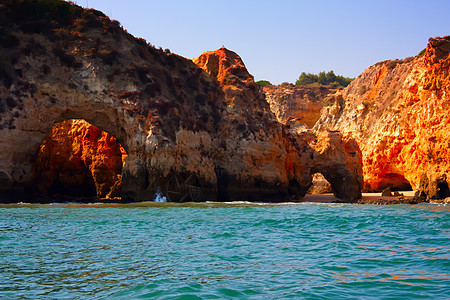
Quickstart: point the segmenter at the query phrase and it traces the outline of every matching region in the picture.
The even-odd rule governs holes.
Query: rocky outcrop
[[[5,1],[0,8],[0,20],[3,32],[2,55],[0,94],[0,182],[2,191],[22,190],[26,192],[55,190],[82,185],[89,190],[95,189],[98,196],[117,196],[122,153],[102,143],[109,139],[101,130],[116,138],[127,154],[121,175],[122,183],[121,196],[124,201],[151,200],[160,192],[171,201],[238,200],[277,201],[301,199],[310,186],[312,173],[320,172],[327,178],[338,197],[347,201],[354,201],[359,197],[362,184],[361,154],[355,142],[334,132],[315,133],[293,129],[279,123],[238,55],[224,48],[202,54],[193,62],[166,51],[156,49],[142,40],[131,36],[100,12],[81,8],[63,1]],[[71,127],[56,128],[55,140],[44,141],[55,123],[72,119],[83,119],[100,129],[86,128],[76,134]],[[52,154],[63,151],[68,160],[63,162]],[[61,146],[53,145],[63,135],[68,137]],[[115,163],[107,162],[101,156],[109,154]],[[74,178],[67,178],[71,171],[78,175]],[[39,149],[43,150],[37,163]],[[98,167],[107,169],[97,173]],[[11,194],[1,192],[4,198]]]
[[[436,200],[445,199],[450,197],[449,182],[448,175],[448,171],[444,171],[440,168],[435,166],[429,168],[424,172],[422,174],[419,184],[419,188],[416,192],[415,198],[422,200]]]
[[[450,37],[430,39],[424,54],[402,60],[381,62],[368,68],[346,88],[334,96],[332,105],[324,108],[320,119],[314,128],[318,130],[339,130],[345,136],[354,138],[362,149],[365,189],[369,191],[380,191],[387,187],[401,189],[409,187],[419,190],[421,195],[428,198],[447,197],[449,181],[445,175],[449,173],[450,149],[450,141],[449,137],[450,121],[449,109],[450,105],[450,82],[449,69]]]
[[[215,188],[216,178],[211,148],[211,138],[217,134],[217,125],[221,118],[221,110],[224,106],[224,97],[219,85],[191,61],[166,51],[156,49],[141,39],[136,39],[121,29],[118,22],[110,20],[99,11],[87,10],[63,1],[3,1],[0,7],[1,46],[0,95],[0,170],[8,180],[2,180],[2,190],[7,202],[12,190],[16,193],[33,191],[35,179],[32,169],[41,145],[50,132],[54,123],[72,119],[83,119],[114,136],[128,153],[122,173],[122,196],[124,200],[152,200],[158,190],[166,188],[174,174],[190,174],[207,189],[211,187]]]
[[[68,120],[54,125],[50,135],[41,146],[33,171],[34,171],[36,194],[44,196],[60,194],[77,197],[97,196],[101,198],[111,198],[120,197],[121,193],[123,164],[127,154],[114,137],[83,120]]]
[[[319,159],[312,168],[312,173],[321,173],[327,180],[330,184],[337,198],[346,199],[349,195],[353,195],[353,200],[360,199],[363,180],[362,167],[362,155],[358,145],[353,138],[343,136],[338,132],[314,132],[316,139],[308,144],[319,153]]]
[[[320,117],[320,112],[323,107],[330,103],[327,103],[328,97],[335,93],[338,89],[325,86],[316,86],[312,85],[306,86],[299,86],[287,83],[282,84],[277,86],[273,85],[263,86],[262,89],[265,94],[267,102],[270,104],[270,108],[275,114],[279,122],[293,126],[305,123],[311,129]]]
[[[215,51],[208,51],[193,59],[195,63],[210,75],[212,79],[218,81],[225,94],[226,109],[219,124],[218,144],[216,148],[217,154],[217,164],[219,179],[222,183],[220,189],[220,195],[223,199],[264,200],[275,200],[282,201],[287,199],[289,183],[285,168],[285,161],[287,155],[282,136],[282,127],[276,119],[265,99],[247,70],[241,58],[235,53],[223,47]]]
[[[399,196],[397,197],[385,197],[365,199],[358,200],[357,204],[362,204],[381,205],[388,205],[409,204],[418,204],[422,202],[410,197]]]
[[[279,124],[263,95],[259,90],[240,57],[234,52],[222,48],[215,51],[206,52],[193,60],[213,78],[219,81],[224,92],[227,106],[220,125],[220,140],[224,145],[219,156],[221,172],[227,176],[227,187],[224,194],[233,195],[247,199],[264,200],[268,196],[272,199],[301,199],[311,185],[313,172],[321,172],[329,180],[338,198],[352,201],[360,197],[362,184],[361,159],[359,149],[354,141],[344,141],[338,133],[321,133],[317,135],[309,130],[298,130]],[[241,185],[244,178],[245,186]]]

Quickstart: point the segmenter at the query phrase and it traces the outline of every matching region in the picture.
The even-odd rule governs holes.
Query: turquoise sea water
[[[17,205],[0,207],[0,298],[11,299],[122,299],[145,298],[170,299],[338,299],[450,299],[450,207],[433,205],[398,206],[383,206],[336,204],[301,204],[263,205],[239,203],[231,204],[193,204],[143,203],[131,205]]]

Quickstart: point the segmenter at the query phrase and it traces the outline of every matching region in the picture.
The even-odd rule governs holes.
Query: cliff
[[[3,1],[0,7],[1,48],[0,71],[0,169],[3,198],[7,199],[20,193],[28,200],[28,194],[35,189],[36,178],[33,169],[40,147],[56,123],[72,119],[83,119],[114,136],[128,153],[122,172],[122,198],[127,201],[153,199],[158,190],[166,189],[171,178],[176,174],[192,175],[202,185],[205,194],[215,188],[216,178],[211,148],[211,138],[217,135],[217,124],[221,118],[221,111],[224,107],[224,97],[221,87],[191,61],[161,49],[156,49],[141,39],[135,38],[122,29],[117,21],[112,21],[102,13],[91,9],[87,10],[63,1],[25,1]]]
[[[402,189],[410,186],[419,192],[422,198],[446,198],[449,194],[449,181],[450,141],[448,132],[450,128],[449,67],[450,37],[430,39],[424,54],[402,60],[387,61],[375,64],[367,69],[345,89],[337,93],[332,100],[333,104],[324,108],[320,119],[315,126],[314,130],[338,130],[345,136],[354,138],[358,143],[362,152],[365,189],[371,191],[379,191],[387,187]]]
[[[264,199],[268,194],[274,200],[301,199],[311,185],[312,175],[320,171],[330,182],[337,196],[348,201],[353,201],[360,197],[362,179],[360,150],[352,139],[343,140],[339,134],[329,133],[317,135],[310,130],[297,130],[283,125],[277,120],[265,98],[246,69],[242,59],[235,53],[223,47],[215,51],[209,51],[192,60],[206,71],[211,77],[219,82],[225,94],[226,107],[220,125],[220,140],[223,147],[220,156],[224,174],[233,174],[225,181],[230,182],[226,194],[230,193],[251,198],[256,196],[255,200]],[[245,178],[245,187],[239,182],[234,182],[233,178]]]
[[[274,85],[264,86],[262,88],[271,109],[275,114],[279,122],[284,124],[297,125],[305,124],[311,129],[320,117],[320,112],[324,105],[326,105],[327,97],[335,93],[338,89],[325,86],[313,86],[315,85],[298,86],[284,82],[283,84],[275,86]]]
[[[124,201],[151,200],[160,192],[171,201],[239,200],[278,201],[301,199],[311,184],[312,174],[320,172],[327,178],[338,197],[347,201],[355,201],[361,194],[362,178],[360,150],[354,141],[332,132],[316,133],[291,129],[279,123],[240,57],[235,53],[224,48],[202,54],[193,62],[164,50],[156,49],[141,39],[134,38],[99,11],[85,9],[63,1],[51,0],[39,2],[25,0],[21,1],[4,1],[0,8],[1,42],[0,123],[0,195],[3,201],[11,201],[10,197],[20,191],[26,200],[36,190],[49,193],[57,193],[64,189],[95,191],[99,197],[117,195],[120,178],[122,182],[120,195]],[[74,119],[83,119],[99,129],[71,121],[73,125],[54,128],[49,140],[45,141],[55,123]],[[127,154],[123,166],[120,158],[124,152],[113,147],[111,138],[100,129],[115,137]]]
[[[219,124],[219,132],[217,149],[219,180],[225,182],[221,187],[220,195],[226,198],[230,197],[235,198],[261,200],[277,199],[281,201],[286,199],[289,186],[289,181],[286,174],[285,167],[286,152],[282,137],[282,128],[276,119],[254,81],[241,58],[234,52],[223,47],[215,51],[209,51],[192,60],[214,79],[218,81],[225,95],[226,108]]]

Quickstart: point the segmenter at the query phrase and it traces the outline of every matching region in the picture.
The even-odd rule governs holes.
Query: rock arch
[[[93,10],[86,10],[63,1],[56,4],[68,7],[62,11],[68,15],[58,16],[50,12],[36,16],[33,11],[45,12],[45,7],[23,9],[22,5],[36,6],[44,4],[31,2],[25,4],[8,0],[0,8],[0,18],[4,27],[4,37],[11,43],[1,43],[0,48],[2,59],[0,77],[0,169],[12,180],[2,180],[3,189],[27,190],[32,182],[32,165],[39,148],[55,123],[71,119],[83,119],[116,137],[129,154],[124,172],[123,197],[130,199],[153,199],[155,190],[164,184],[171,172],[193,172],[204,182],[214,181],[214,165],[206,154],[202,161],[196,161],[193,152],[208,152],[208,135],[214,134],[221,117],[218,108],[224,100],[220,87],[192,62],[169,52],[156,49],[141,39],[134,38],[100,12]],[[203,133],[203,137],[194,139],[190,146],[191,155],[180,156],[182,151],[177,148],[177,139],[187,132]]]
[[[315,173],[322,173],[325,178],[330,184],[336,197],[345,201],[353,202],[361,198],[361,192],[363,184],[362,163],[362,156],[360,148],[354,139],[345,137],[336,131],[316,131],[317,139],[311,145],[319,154],[315,164],[311,169],[310,177]]]
[[[0,160],[3,164],[2,168],[11,176],[15,184],[28,188],[33,180],[32,167],[40,146],[51,131],[54,124],[58,122],[76,118],[85,120],[116,137],[127,150],[134,155],[139,144],[130,140],[130,133],[132,129],[139,130],[136,120],[127,116],[125,110],[106,96],[102,102],[91,98],[89,94],[80,93],[73,89],[60,89],[56,90],[48,89],[46,84],[39,88],[39,94],[34,94],[32,99],[30,94],[17,97],[9,96],[18,106],[9,109],[9,115],[3,114],[3,122],[6,117],[11,117],[10,121],[13,125],[8,128],[2,128],[2,146],[3,150],[0,154]],[[13,85],[11,93],[13,96],[15,91]],[[21,110],[16,108],[24,106]]]
[[[6,43],[0,45],[1,60],[0,81],[0,169],[11,176],[13,182],[9,190],[19,189],[26,190],[32,182],[31,164],[41,144],[55,123],[74,118],[83,119],[116,137],[129,154],[123,171],[122,200],[153,200],[156,192],[164,190],[174,175],[187,179],[195,177],[195,184],[186,184],[201,189],[201,200],[233,200],[280,201],[289,200],[292,194],[297,199],[303,197],[308,187],[312,168],[332,176],[333,166],[341,169],[336,184],[343,178],[350,178],[351,190],[344,187],[340,196],[351,201],[358,197],[361,165],[357,155],[339,135],[289,132],[288,128],[279,123],[240,57],[235,53],[225,48],[205,53],[191,61],[161,49],[156,49],[141,39],[134,38],[99,11],[87,10],[60,0],[57,5],[67,6],[62,11],[64,15],[56,15],[42,7],[22,9],[21,5],[40,6],[41,2],[28,2],[6,1],[0,8],[0,20],[5,24],[3,36]],[[37,16],[32,11],[45,12]],[[1,180],[6,187],[9,181]]]
[[[352,202],[356,200],[361,198],[361,187],[360,182],[357,182],[357,178],[344,166],[340,164],[337,164],[320,170],[320,174],[321,172],[325,178],[330,184],[335,196],[340,199]]]
[[[40,147],[39,153],[33,167],[34,184],[33,192],[36,196],[44,201],[49,197],[67,198],[76,197],[84,197],[91,201],[95,198],[108,198],[108,201],[117,200],[121,193],[122,171],[124,164],[124,160],[127,156],[126,151],[114,137],[95,126],[90,124],[84,120],[75,119],[54,124],[50,135]]]

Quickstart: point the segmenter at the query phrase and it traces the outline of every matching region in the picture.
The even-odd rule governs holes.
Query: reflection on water
[[[438,273],[429,272],[421,270],[416,270],[414,274],[406,270],[399,270],[397,274],[374,273],[366,272],[359,273],[347,272],[330,271],[333,275],[333,279],[340,282],[345,282],[358,281],[362,280],[369,281],[394,282],[402,284],[413,285],[421,285],[424,281],[445,280],[450,279],[450,273],[436,274]]]

